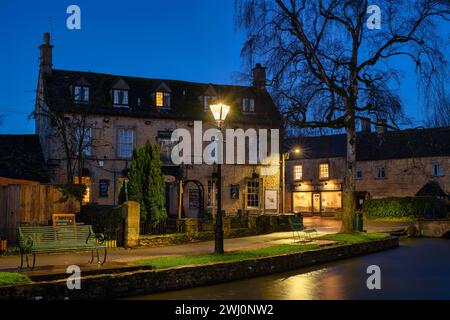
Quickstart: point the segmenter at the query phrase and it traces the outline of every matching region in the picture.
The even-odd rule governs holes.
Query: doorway
[[[316,214],[320,214],[321,210],[321,194],[319,193],[314,193],[313,196],[313,213]]]

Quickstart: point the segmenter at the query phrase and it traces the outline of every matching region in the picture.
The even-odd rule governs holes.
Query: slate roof
[[[397,131],[389,131],[383,134],[373,133],[358,133],[356,146],[357,154],[356,159],[362,161],[396,159],[420,157],[450,156],[450,127],[441,127],[443,128],[420,129],[413,129]],[[291,153],[291,159],[299,159],[303,158],[308,159],[342,157],[346,156],[346,134],[335,135],[291,138],[286,140],[286,148],[289,149],[299,146],[303,149],[303,154],[299,156]]]
[[[208,88],[212,87],[220,99],[232,107],[228,120],[234,123],[250,123],[272,125],[274,129],[280,127],[281,117],[269,93],[265,90],[260,90],[250,86],[219,85],[204,83],[196,83],[184,81],[131,77],[89,72],[70,71],[53,69],[51,73],[46,74],[45,83],[46,101],[50,108],[57,108],[69,112],[84,112],[108,115],[118,115],[151,118],[161,118],[195,120],[212,120],[211,112],[205,112],[200,97],[206,93]],[[122,79],[129,87],[129,109],[113,107],[111,90]],[[171,108],[167,110],[160,110],[154,106],[153,94],[156,89],[164,84],[171,90]],[[72,88],[77,83],[89,84],[91,95],[90,105],[73,103]],[[255,114],[241,113],[241,98],[255,98],[255,110]],[[137,103],[140,98],[140,105]]]
[[[37,135],[0,135],[0,177],[15,179],[19,179],[35,181],[43,183],[49,183],[48,173],[46,169],[39,138]]]

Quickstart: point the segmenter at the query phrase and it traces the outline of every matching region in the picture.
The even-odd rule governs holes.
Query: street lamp
[[[222,197],[221,193],[222,189],[221,168],[221,159],[222,155],[220,155],[219,160],[217,164],[217,183],[218,187],[217,202],[217,209],[215,225],[215,254],[223,254],[224,252],[223,230],[222,213]],[[230,110],[229,106],[222,104],[217,104],[209,106],[219,129],[222,134],[222,126]],[[219,151],[224,146],[219,145]],[[222,145],[222,140],[218,142]]]
[[[282,170],[282,193],[281,191],[282,197],[282,211],[281,209],[282,214],[285,214],[286,208],[285,210],[286,197],[285,193],[286,183],[286,175],[285,170],[286,164],[286,160],[289,160],[290,154],[291,152],[297,155],[301,155],[301,148],[297,147],[296,147],[287,152],[283,153],[282,154],[282,166],[281,164]]]

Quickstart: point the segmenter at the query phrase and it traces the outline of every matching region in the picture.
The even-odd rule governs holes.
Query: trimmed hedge
[[[363,210],[365,217],[369,219],[390,218],[443,218],[448,215],[446,201],[431,197],[390,197],[392,198],[373,199],[367,200],[364,204]]]

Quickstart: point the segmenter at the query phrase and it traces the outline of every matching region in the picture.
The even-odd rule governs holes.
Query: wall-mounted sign
[[[76,223],[76,221],[75,214],[52,214],[52,225],[55,226],[60,226],[75,225]]]
[[[266,210],[277,210],[278,206],[278,194],[277,190],[266,190],[265,193],[265,202],[264,200]]]
[[[99,183],[99,197],[102,198],[106,198],[108,197],[108,193],[110,181],[108,180],[100,180]]]

